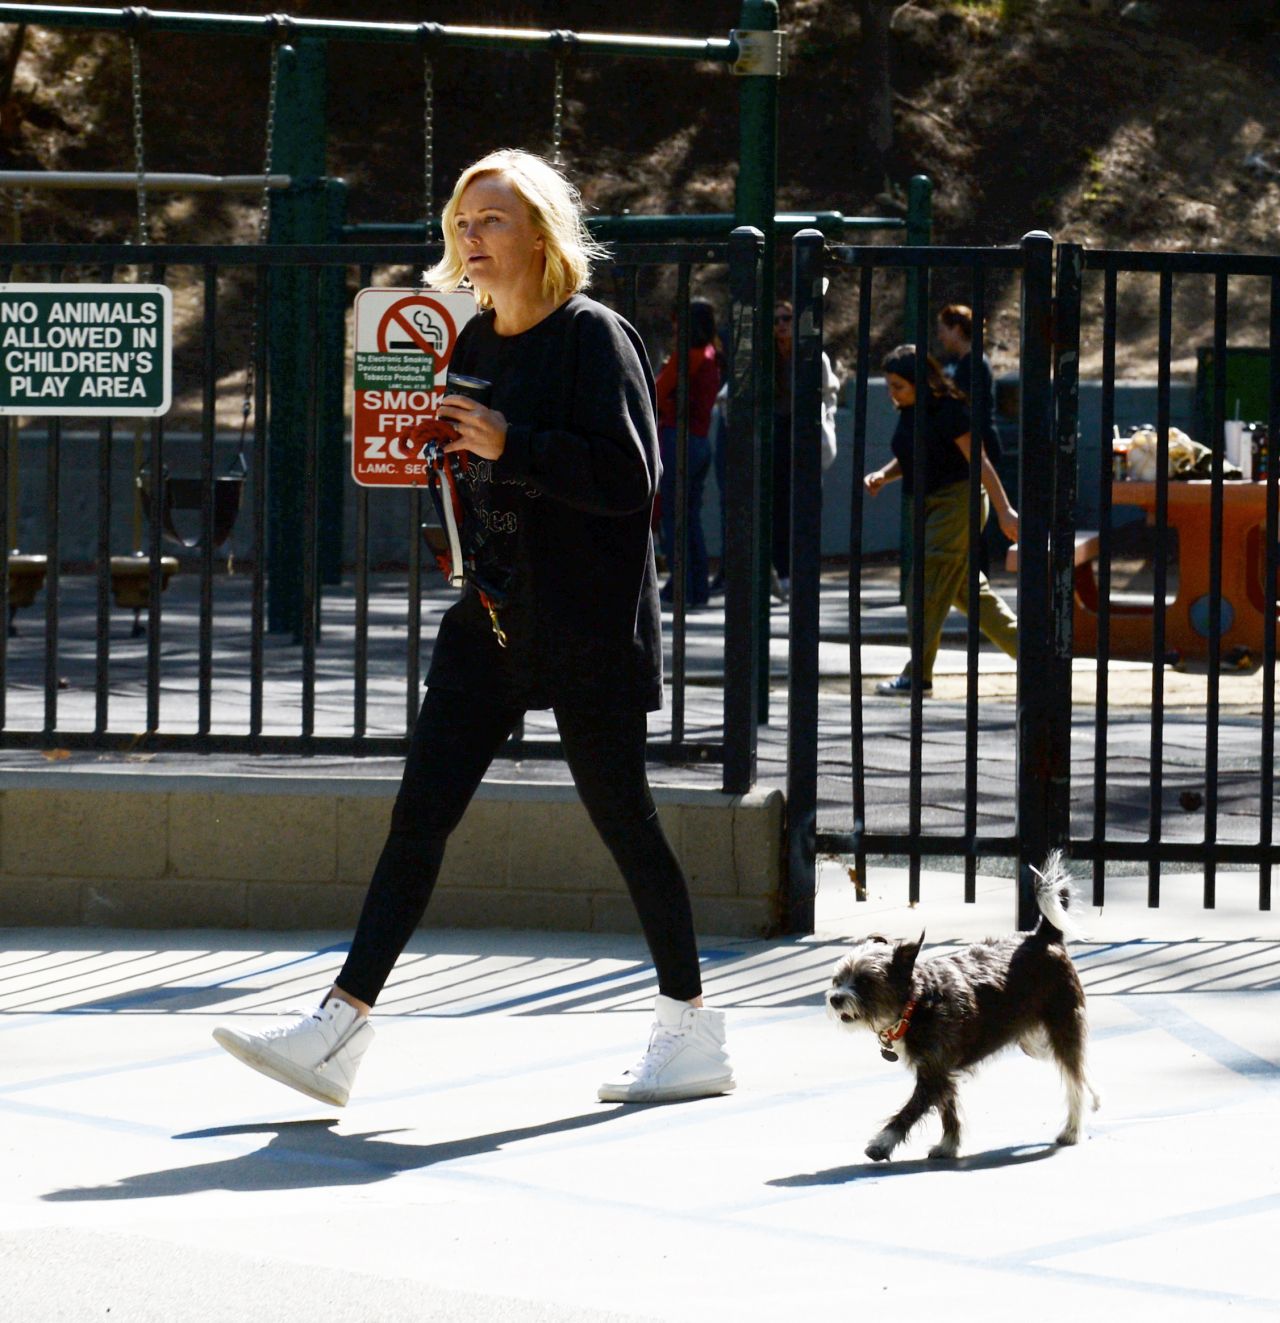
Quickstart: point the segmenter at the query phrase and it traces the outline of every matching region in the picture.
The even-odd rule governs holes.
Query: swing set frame
[[[785,34],[778,29],[777,0],[742,0],[740,26],[726,36],[703,39],[300,18],[0,3],[0,23],[122,32],[129,40],[136,67],[138,49],[150,33],[239,36],[267,43],[278,60],[278,120],[263,177],[264,199],[270,175],[290,178],[291,186],[270,196],[269,243],[226,253],[225,260],[254,270],[263,327],[253,356],[254,491],[267,493],[270,508],[255,512],[254,674],[260,678],[264,560],[267,632],[292,632],[304,653],[303,747],[316,749],[311,723],[320,584],[340,580],[345,462],[342,389],[344,282],[340,267],[422,263],[421,246],[351,244],[345,222],[345,183],[325,175],[325,82],[328,44],[333,41],[410,45],[422,55],[429,102],[431,59],[451,49],[548,56],[554,65],[553,145],[558,152],[562,134],[563,76],[571,57],[618,56],[726,66],[736,77],[739,112],[739,167],[733,216],[601,218],[623,228],[608,237],[631,241],[622,265],[729,261],[736,319],[751,322],[774,302],[777,242],[803,224],[824,223],[833,231],[907,228],[907,242],[928,243],[928,230],[896,218],[845,218],[831,212],[781,217],[776,214],[778,83],[785,71]],[[204,266],[206,319],[211,321],[217,297],[216,255],[204,249],[145,245],[111,251],[104,246],[32,246],[10,251],[10,262],[112,262],[149,269],[154,280],[187,257]],[[772,338],[746,333],[737,347],[736,386],[754,407],[738,410],[744,432],[738,443],[761,455],[770,451],[773,414]],[[746,648],[734,647],[735,671],[745,666],[756,684],[726,683],[734,691],[733,747],[724,749],[726,786],[745,787],[753,778],[754,753],[735,748],[743,731],[753,751],[755,717],[747,718],[746,690],[759,686],[754,714],[767,704],[767,629],[755,628]],[[213,423],[204,438],[205,536],[201,551],[200,727],[195,747],[209,747],[211,676],[212,483]],[[148,631],[148,733],[158,732],[160,526],[151,527],[151,624]],[[769,617],[762,563],[743,575],[736,618]],[[760,491],[743,487],[736,506],[768,512],[768,465],[762,466]],[[424,145],[425,211],[432,212],[433,147],[429,115]],[[56,675],[46,675],[46,738],[57,728]],[[161,472],[162,422],[152,421],[152,472]],[[260,692],[248,747],[263,748]],[[105,689],[100,676],[99,725],[94,741],[106,736]],[[51,594],[46,635],[57,638],[56,600]],[[287,333],[299,325],[321,328],[316,338]],[[409,703],[416,698],[416,667],[409,668]],[[139,166],[140,216],[148,182]],[[416,635],[415,601],[410,601],[410,635]],[[687,750],[677,725],[672,747]],[[368,517],[357,505],[357,535]],[[366,747],[361,716],[357,742]]]
[[[739,164],[733,225],[755,226],[765,237],[762,301],[772,301],[774,280],[778,83],[785,70],[785,34],[779,29],[777,0],[742,0],[740,26],[725,36],[697,38],[416,23],[364,22],[273,14],[265,16],[32,4],[0,4],[0,22],[67,30],[117,31],[129,38],[135,66],[139,46],[154,33],[235,36],[265,41],[280,55],[278,111],[270,173],[291,177],[293,187],[270,198],[270,241],[274,244],[323,244],[343,241],[346,183],[326,175],[325,87],[328,44],[336,41],[408,46],[421,50],[428,82],[432,58],[449,50],[549,56],[555,68],[554,151],[559,152],[565,62],[593,56],[627,57],[725,66],[735,74],[739,93]],[[299,339],[275,335],[270,346],[271,418],[269,428],[270,560],[269,629],[299,636],[303,628],[302,564],[295,550],[304,542],[305,509],[296,483],[289,480],[305,466],[306,420],[310,408],[341,419],[341,374],[325,372],[319,384],[323,399],[312,400],[311,349]],[[326,584],[340,581],[344,474],[341,426],[321,429],[320,574]],[[268,320],[271,326],[328,325],[342,292],[326,279],[318,289],[299,272],[284,272],[270,282]],[[771,426],[772,372],[762,372],[762,422]],[[427,200],[431,195],[432,144],[428,136],[425,154]],[[140,216],[145,217],[145,180],[139,179]]]

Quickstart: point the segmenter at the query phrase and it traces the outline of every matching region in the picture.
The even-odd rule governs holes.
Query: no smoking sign
[[[435,417],[446,388],[447,369],[460,329],[476,310],[472,294],[446,294],[410,289],[368,288],[358,292],[354,304],[355,327],[352,454],[352,474],[358,485],[399,487],[426,485],[427,467],[417,456],[409,435],[417,424]]]

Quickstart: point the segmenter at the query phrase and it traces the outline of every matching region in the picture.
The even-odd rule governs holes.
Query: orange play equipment
[[[1221,652],[1242,646],[1260,658],[1266,621],[1264,596],[1266,559],[1265,482],[1225,482],[1223,488],[1221,603]],[[1165,647],[1193,659],[1207,660],[1210,623],[1210,481],[1204,480],[1168,482],[1168,526],[1178,534],[1179,566],[1177,597],[1166,604]],[[1097,532],[1085,531],[1076,534],[1074,561],[1074,653],[1096,656],[1099,634],[1097,562],[1100,540]],[[1110,652],[1113,657],[1148,660],[1152,658],[1153,604],[1111,600],[1109,626]],[[1155,526],[1156,483],[1127,481],[1113,484],[1112,509],[1129,506],[1144,510],[1148,527]],[[1017,569],[1017,546],[1009,549],[1008,568]]]

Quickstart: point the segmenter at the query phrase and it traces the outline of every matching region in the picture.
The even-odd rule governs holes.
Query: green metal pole
[[[586,219],[588,229],[597,239],[630,243],[671,241],[726,240],[735,226],[735,216],[730,213],[698,213],[686,215],[628,214],[614,216],[591,216]],[[778,238],[789,238],[802,228],[818,228],[830,239],[837,240],[874,231],[905,231],[906,223],[903,217],[846,217],[840,212],[777,213],[773,219]],[[440,242],[439,221],[433,220],[429,225],[422,222],[363,222],[345,226],[343,235],[368,241],[420,239],[429,242]]]
[[[268,448],[268,630],[301,636],[303,604],[304,472],[312,389],[311,366],[319,313],[306,270],[283,268],[273,272],[271,284],[270,351],[270,402]],[[288,191],[272,195],[271,241],[290,244],[321,243],[328,238],[325,185],[326,42],[305,37],[295,46],[281,48],[272,170],[291,175],[295,183]]]
[[[435,25],[434,39],[441,47],[530,54],[561,49],[567,36],[575,49],[589,54],[731,63],[737,58],[733,41],[725,38],[688,38],[588,32],[565,33],[549,30]],[[29,23],[57,29],[127,30],[133,20],[127,10],[55,5],[0,4],[0,23]],[[289,27],[299,38],[413,45],[421,40],[421,23],[368,22],[289,16]],[[272,29],[277,17],[157,10],[147,11],[147,30],[195,35],[212,34],[254,37]]]
[[[739,88],[739,169],[735,201],[735,226],[752,226],[763,233],[764,243],[760,289],[761,327],[757,360],[757,420],[761,469],[759,489],[761,508],[759,551],[752,594],[758,610],[759,686],[757,713],[760,724],[768,721],[770,612],[769,574],[772,540],[774,349],[771,318],[775,294],[776,236],[774,222],[776,207],[778,104],[778,75],[773,72],[742,75]],[[743,0],[739,29],[746,33],[774,33],[778,27],[777,0]]]
[[[929,246],[932,240],[932,214],[933,182],[927,175],[915,175],[909,181],[905,242],[907,246]],[[918,271],[912,269],[907,272],[904,314],[904,342],[912,342],[916,339],[918,329],[927,332],[927,328],[916,328],[915,315]]]

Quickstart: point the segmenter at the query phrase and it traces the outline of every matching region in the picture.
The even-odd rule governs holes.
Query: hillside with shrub
[[[1280,247],[1280,23],[1273,4],[1239,0],[923,0],[887,6],[893,144],[875,165],[863,148],[868,107],[863,19],[882,0],[781,0],[781,23],[789,31],[790,70],[781,87],[779,206],[901,215],[908,178],[922,172],[935,180],[935,240],[955,244],[1008,244],[1033,228],[1096,246],[1276,252]],[[738,150],[735,79],[721,67],[577,58],[567,76],[565,155],[590,205],[603,212],[731,211]],[[0,111],[0,169],[133,169],[129,51],[121,35],[29,27],[18,49],[12,27],[0,41],[11,53]],[[143,43],[143,119],[149,169],[247,173],[262,170],[268,43],[153,33]],[[422,215],[423,69],[413,48],[335,43],[330,58],[328,169],[351,185],[351,220],[411,220]],[[547,55],[503,56],[456,50],[434,62],[437,201],[462,164],[496,145],[549,146],[553,68]],[[298,0],[291,12],[317,17],[724,36],[739,20],[737,0],[658,0],[621,10],[584,0],[432,0]],[[8,232],[29,239],[125,239],[134,223],[131,194],[8,193],[3,201]],[[163,195],[152,199],[153,237],[161,241],[253,242],[255,219],[251,198]],[[1122,290],[1120,370],[1139,377],[1154,372],[1154,285],[1136,279]],[[1185,374],[1210,332],[1211,292],[1203,282],[1181,282],[1176,309],[1176,369]],[[1260,280],[1233,285],[1231,341],[1265,344],[1269,292]],[[1006,283],[991,290],[991,339],[999,368],[1017,348],[1016,290]],[[851,281],[835,281],[828,330],[837,357],[851,358],[854,307]],[[901,309],[890,287],[877,305],[877,348],[895,339]],[[191,1],[182,8],[267,14],[275,4]],[[965,297],[965,286],[941,282],[936,297]],[[1097,347],[1086,334],[1085,371],[1097,368]]]

